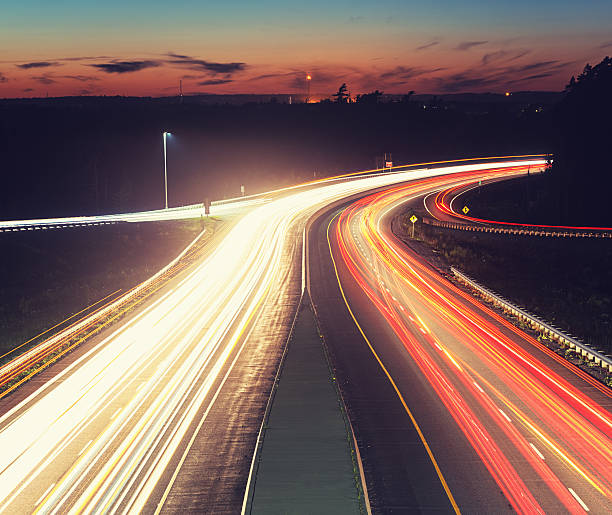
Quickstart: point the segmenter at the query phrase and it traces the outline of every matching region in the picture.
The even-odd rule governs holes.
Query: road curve
[[[542,513],[612,512],[612,392],[458,288],[395,237],[391,230],[391,218],[406,202],[457,184],[457,176],[416,181],[368,196],[320,218],[312,227],[310,251],[311,261],[311,293],[356,434],[374,510],[383,513],[423,510]]]
[[[0,400],[0,509],[6,513],[130,511],[177,511],[185,507],[234,514],[240,506],[256,432],[284,338],[299,295],[302,231],[309,217],[324,206],[348,196],[414,179],[466,172],[467,166],[378,174],[346,181],[333,180],[254,205],[235,225],[219,245],[146,307],[54,374],[44,374],[45,383],[33,383],[17,403],[8,398]],[[490,170],[491,164],[472,164],[468,169]],[[513,166],[509,161],[498,166]]]

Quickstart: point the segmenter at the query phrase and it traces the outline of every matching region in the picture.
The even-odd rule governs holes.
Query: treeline
[[[610,207],[610,188],[612,184],[612,164],[610,159],[612,112],[612,59],[606,56],[599,64],[592,66],[587,64],[580,76],[571,78],[566,88],[566,95],[554,111],[555,144],[554,149],[555,161],[547,185],[549,192],[549,202],[558,214],[559,223],[575,225],[612,225],[612,211]]]
[[[157,99],[77,98],[11,102],[0,102],[0,170],[2,181],[0,192],[0,219],[114,212],[163,207],[164,187],[162,131],[174,133],[168,140],[168,195],[170,206],[239,195],[243,183],[248,194],[343,170],[356,170],[374,166],[381,154],[392,153],[395,164],[430,160],[500,154],[547,152],[552,147],[551,120],[547,113],[502,109],[476,113],[438,102],[424,106],[407,98],[400,102],[378,103],[374,94],[357,103],[284,104],[276,102],[241,105],[210,105],[161,101]]]

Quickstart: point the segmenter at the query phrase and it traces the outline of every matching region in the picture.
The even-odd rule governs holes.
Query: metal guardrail
[[[603,231],[599,232],[563,231],[553,231],[535,227],[493,227],[486,225],[473,225],[464,223],[440,221],[431,219],[423,218],[423,223],[434,226],[439,227],[469,231],[490,233],[548,237],[589,238],[612,238],[612,232],[607,232]]]
[[[602,354],[575,338],[568,335],[537,317],[528,313],[523,309],[514,305],[505,299],[479,284],[469,277],[453,267],[451,267],[451,271],[459,280],[477,290],[488,300],[497,306],[517,317],[528,324],[533,328],[543,333],[563,345],[566,345],[582,356],[595,363],[602,368],[612,372],[612,357]]]

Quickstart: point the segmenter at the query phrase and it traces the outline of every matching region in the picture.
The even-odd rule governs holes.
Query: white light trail
[[[142,511],[181,443],[187,438],[194,421],[205,408],[217,380],[227,369],[236,346],[243,343],[246,330],[256,317],[269,292],[277,283],[284,250],[301,239],[306,221],[317,210],[330,203],[367,190],[419,178],[471,170],[517,166],[517,162],[502,162],[388,173],[346,181],[331,181],[265,202],[248,200],[251,208],[236,224],[214,251],[170,290],[36,392],[0,418],[0,511],[14,511],[24,497],[39,500],[37,511],[56,513],[73,510],[86,513],[124,508]],[[43,481],[51,475],[54,481],[51,487]]]

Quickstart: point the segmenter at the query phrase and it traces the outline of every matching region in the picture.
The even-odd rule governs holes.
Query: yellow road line
[[[329,231],[332,223],[341,213],[337,213],[330,221],[327,228],[327,238],[328,246],[339,288],[345,304],[355,324],[376,360],[392,385],[396,393],[418,434],[420,439],[424,446],[450,502],[456,514],[461,514],[460,510],[457,504],[428,443],[422,431],[394,380],[373,347],[356,318],[349,304],[341,284],[337,268],[336,262],[333,255],[329,235]]]

